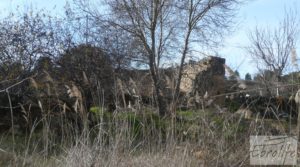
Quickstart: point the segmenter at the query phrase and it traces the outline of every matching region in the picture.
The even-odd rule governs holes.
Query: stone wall
[[[181,86],[181,91],[187,93],[195,94],[197,91],[199,95],[203,95],[207,92],[211,95],[215,95],[220,93],[224,91],[220,89],[223,89],[224,83],[225,70],[223,65],[225,64],[225,59],[217,57],[210,56],[198,62],[192,63],[189,64],[184,67],[183,76]]]
[[[224,86],[225,70],[224,66],[225,62],[225,59],[217,57],[210,56],[197,62],[195,61],[191,61],[184,65],[180,89],[182,95],[184,95],[184,98],[190,98],[191,96],[195,96],[195,94],[202,96],[207,92],[211,95],[216,95],[224,93]],[[122,83],[119,89],[126,93],[131,94],[137,96],[149,97],[153,97],[153,93],[154,89],[151,77],[149,70],[127,70],[121,72],[120,79]],[[162,80],[164,81],[165,87],[164,94],[167,99],[171,99],[173,93],[175,88],[175,82],[177,78],[178,72],[178,68],[168,68],[166,69],[161,69],[162,75]]]

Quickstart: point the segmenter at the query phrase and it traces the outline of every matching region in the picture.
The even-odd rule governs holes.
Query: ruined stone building
[[[191,61],[184,66],[180,88],[180,92],[182,97],[182,101],[185,103],[191,98],[197,96],[202,97],[206,94],[209,94],[209,96],[214,96],[219,94],[224,93],[225,73],[224,63],[225,65],[225,59],[218,57],[209,56],[197,62],[195,61]],[[152,98],[154,89],[152,81],[149,70],[127,70],[123,71],[118,80],[117,84],[119,92],[135,97]],[[171,100],[175,89],[175,85],[178,74],[178,67],[173,68],[161,69],[165,86],[164,94],[167,100]]]

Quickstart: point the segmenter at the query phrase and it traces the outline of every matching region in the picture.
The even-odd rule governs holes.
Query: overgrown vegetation
[[[239,77],[239,72],[231,70],[225,63],[225,59],[211,56],[201,61],[191,60],[187,64],[186,57],[191,57],[194,49],[215,47],[226,32],[230,32],[239,0],[190,0],[184,1],[154,0],[150,1],[124,0],[105,1],[106,11],[102,11],[87,0],[75,0],[70,4],[66,4],[64,17],[52,17],[44,10],[32,10],[18,14],[12,13],[0,21],[0,166],[68,166],[72,167],[125,166],[249,166],[249,135],[298,135],[300,129],[298,109],[300,101],[295,100],[294,96],[299,85],[297,72],[282,76],[287,57],[282,67],[274,67],[273,71],[264,70],[264,75],[259,75],[252,81],[251,75],[247,74],[244,80]],[[286,82],[280,79],[276,86],[270,85],[274,73],[282,79],[287,78]],[[175,66],[165,66],[166,62],[171,64],[174,57],[181,61]],[[285,52],[290,52],[294,46],[294,39],[292,45]],[[225,70],[230,74],[229,79],[225,79]],[[298,56],[293,52],[294,60]]]
[[[73,133],[72,135],[54,133],[55,129],[47,129],[47,139],[44,139],[44,128],[36,129],[31,133],[26,136],[17,130],[15,136],[15,149],[12,153],[12,147],[11,132],[2,133],[1,138],[1,165],[6,166],[75,166],[128,166],[144,164],[150,166],[159,166],[167,164],[169,166],[197,166],[201,165],[214,166],[218,166],[223,164],[236,165],[248,164],[248,141],[250,135],[282,135],[289,134],[289,128],[285,120],[279,125],[277,120],[267,120],[245,119],[242,117],[228,113],[221,115],[213,114],[211,110],[196,110],[186,112],[178,111],[176,119],[167,118],[161,119],[158,115],[151,112],[146,112],[140,111],[140,113],[127,112],[114,114],[104,111],[90,114],[95,117],[94,121],[89,123],[90,128],[84,129],[81,133],[77,133],[75,127],[70,127]]]

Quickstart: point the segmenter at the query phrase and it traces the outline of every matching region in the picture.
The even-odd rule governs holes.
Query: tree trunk
[[[173,96],[172,106],[171,104],[172,109],[170,110],[174,111],[173,110],[175,111],[176,110],[179,97],[180,93],[180,88],[182,76],[183,68],[186,57],[188,50],[189,44],[189,40],[191,32],[191,28],[189,26],[189,30],[185,38],[185,43],[184,48],[182,54],[181,60],[178,73],[178,77],[176,83],[175,92]]]
[[[149,61],[151,76],[153,81],[155,92],[155,97],[156,103],[158,107],[159,111],[159,115],[163,117],[164,116],[166,115],[167,111],[167,106],[164,95],[163,94],[163,87],[161,83],[162,82],[158,73],[158,69],[156,69],[155,63],[153,55],[150,55],[149,57]]]

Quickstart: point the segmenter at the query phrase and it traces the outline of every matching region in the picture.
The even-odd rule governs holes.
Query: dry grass
[[[158,166],[201,166],[203,160],[199,160],[194,156],[190,153],[188,149],[176,149],[172,148],[162,151],[162,150],[155,152],[145,151],[141,151],[138,153],[131,153],[127,151],[125,152],[120,152],[116,150],[106,150],[106,153],[102,154],[95,154],[95,152],[91,152],[92,148],[75,147],[77,148],[72,148],[66,157],[65,161],[63,166],[74,167],[84,167],[95,166],[93,167],[102,166],[110,166],[115,167],[124,166],[143,166],[147,167]]]
[[[135,113],[103,114],[98,114],[98,122],[88,129],[79,133],[75,131],[69,133],[65,136],[57,136],[51,128],[34,129],[27,137],[20,135],[16,136],[15,152],[12,151],[11,133],[3,134],[0,143],[0,166],[46,166],[50,167],[54,166],[69,167],[96,167],[105,166],[109,167],[122,166],[181,166],[249,166],[249,135],[266,135],[289,134],[288,122],[280,120],[265,120],[253,118],[246,119],[236,114],[230,113],[217,114],[210,110],[200,110],[194,111],[179,112],[176,121],[169,119],[161,120],[157,117],[148,113],[140,114]],[[65,122],[64,127],[72,131],[69,126]],[[47,139],[45,139],[45,129],[47,133]]]

